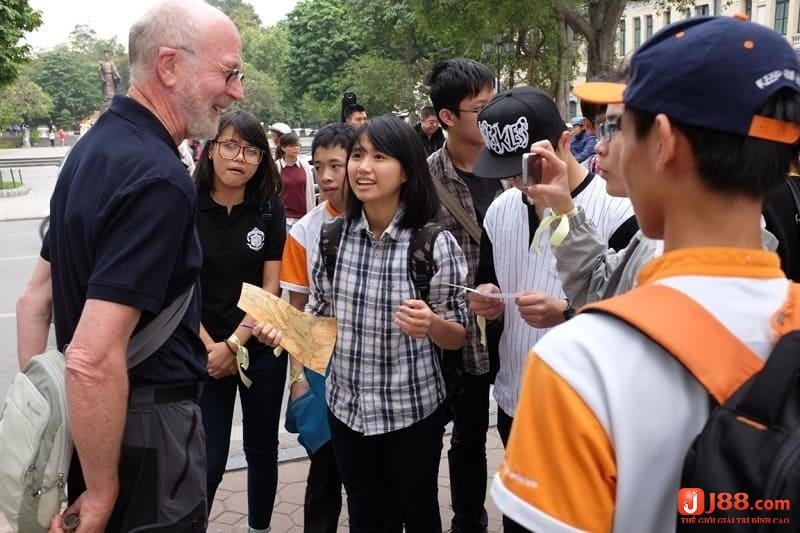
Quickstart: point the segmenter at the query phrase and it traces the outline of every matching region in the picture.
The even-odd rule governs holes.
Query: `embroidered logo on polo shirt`
[[[254,227],[247,235],[247,245],[251,250],[258,251],[262,249],[264,245],[265,241],[265,236],[264,232],[257,227]]]

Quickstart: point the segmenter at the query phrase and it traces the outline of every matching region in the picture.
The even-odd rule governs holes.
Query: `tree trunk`
[[[561,18],[561,51],[562,57],[558,79],[554,88],[555,101],[560,113],[562,117],[569,117],[569,105],[570,81],[572,77],[572,54],[566,53],[572,45],[574,38],[574,30]]]
[[[588,17],[574,9],[568,0],[560,0],[558,6],[558,12],[575,32],[584,36],[587,42],[587,68],[586,77],[589,79],[601,72],[615,67],[614,56],[614,50],[617,37],[617,31],[620,19],[628,0],[617,0],[589,1],[586,11]]]

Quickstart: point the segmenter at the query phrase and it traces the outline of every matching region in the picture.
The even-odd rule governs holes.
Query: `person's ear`
[[[161,47],[158,51],[155,60],[156,68],[156,72],[159,79],[166,87],[171,88],[175,87],[179,78],[177,70],[179,51],[176,49],[168,47]]]
[[[438,117],[440,122],[447,125],[449,127],[454,125],[455,121],[455,114],[451,110],[447,109],[441,109],[438,113]]]
[[[675,129],[667,116],[663,114],[659,114],[655,117],[651,134],[656,137],[653,139],[654,147],[655,168],[662,172],[666,167],[672,163],[676,156],[677,148],[677,136],[679,132]]]
[[[564,130],[558,140],[557,144],[554,148],[561,158],[561,154],[565,153],[563,150],[570,151],[571,136],[571,132],[568,130]]]

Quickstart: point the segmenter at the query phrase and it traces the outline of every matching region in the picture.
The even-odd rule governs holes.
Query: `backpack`
[[[58,350],[52,349],[31,358],[22,372],[16,374],[8,391],[0,418],[0,510],[18,531],[30,533],[47,531],[51,520],[66,500],[66,483],[73,450],[73,442],[70,434],[65,384],[65,358]],[[193,286],[160,312],[155,318],[129,340],[127,369],[139,364],[160,348],[172,334],[187,310],[193,294]]]
[[[678,503],[677,531],[698,530],[737,532],[787,531],[792,527],[781,524],[798,524],[800,513],[783,502],[800,502],[800,312],[800,284],[791,284],[789,300],[772,320],[779,336],[767,361],[763,361],[696,302],[683,293],[662,285],[646,285],[620,296],[586,306],[580,312],[604,313],[616,317],[644,334],[678,360],[709,393],[711,412],[701,432],[693,441],[684,459]],[[676,335],[680,331],[704,333],[686,336]],[[714,521],[701,523],[700,518]]]
[[[21,532],[45,531],[50,520],[66,499],[66,478],[73,451],[73,445],[69,430],[64,382],[65,358],[56,350],[52,349],[32,358],[23,371],[16,375],[8,391],[3,412],[0,419],[0,509]]]
[[[434,244],[439,234],[444,228],[437,224],[430,222],[420,229],[413,229],[408,252],[408,270],[419,299],[427,302],[430,290],[430,282],[435,272],[435,262],[433,256]],[[451,420],[454,415],[458,397],[463,393],[464,383],[464,374],[462,350],[444,350],[432,343],[437,356],[439,366],[445,385],[445,404],[447,415]],[[337,217],[322,224],[320,240],[320,250],[329,283],[333,283],[340,243],[345,222],[344,217]]]

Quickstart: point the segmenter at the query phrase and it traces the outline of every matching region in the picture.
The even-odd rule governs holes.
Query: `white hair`
[[[223,17],[227,18],[222,12],[200,0],[166,0],[150,8],[131,28],[129,34],[129,57],[131,82],[141,79],[145,79],[153,75],[152,62],[158,53],[160,47],[165,46],[193,49],[199,35],[198,31],[201,24],[210,18]]]

